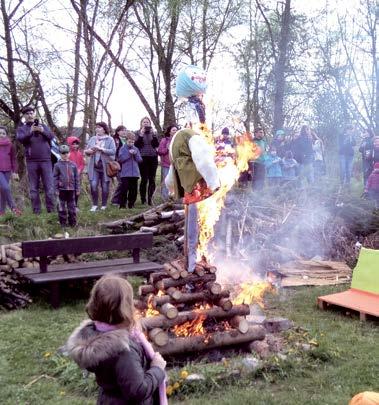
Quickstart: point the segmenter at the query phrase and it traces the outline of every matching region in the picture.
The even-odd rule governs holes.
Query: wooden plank
[[[56,240],[42,240],[22,242],[22,253],[24,258],[34,257],[53,256],[65,254],[74,254],[118,250],[127,250],[139,248],[148,248],[152,246],[153,240],[153,234],[149,233],[140,233],[136,233],[117,235],[111,235],[76,238],[72,238]]]
[[[123,258],[102,260],[87,262],[66,263],[60,264],[56,264],[48,266],[47,273],[56,272],[68,270],[76,270],[96,268],[103,267],[119,267],[131,265],[134,263],[133,258],[129,257],[127,258]],[[18,268],[15,269],[17,273],[24,276],[32,274],[37,274],[40,272],[38,268]],[[139,263],[144,263],[149,262],[147,259],[141,259]]]
[[[92,268],[80,270],[79,269],[73,270],[65,270],[57,272],[40,273],[27,275],[25,277],[35,283],[42,283],[56,281],[60,281],[100,277],[105,274],[112,273],[116,273],[130,275],[145,275],[162,270],[162,265],[151,262],[146,262],[144,263],[132,264],[128,266],[114,267],[109,266],[105,267]]]

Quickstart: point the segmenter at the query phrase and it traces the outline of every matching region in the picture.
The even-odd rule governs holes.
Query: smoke
[[[251,189],[233,189],[228,194],[218,222],[215,228],[215,235],[208,248],[214,258],[214,262],[218,269],[218,280],[225,284],[229,283],[236,284],[243,282],[254,282],[266,279],[267,272],[279,270],[281,264],[292,260],[317,258],[322,259],[328,258],[330,247],[330,228],[333,224],[333,213],[325,203],[321,203],[320,192],[314,189],[295,189],[290,190],[279,187],[275,189],[267,189],[263,192],[258,192]]]

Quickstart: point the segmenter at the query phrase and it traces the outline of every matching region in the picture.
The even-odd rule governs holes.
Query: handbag
[[[106,167],[106,173],[108,177],[112,178],[116,176],[121,169],[121,167],[119,163],[116,161],[115,160],[107,162]]]

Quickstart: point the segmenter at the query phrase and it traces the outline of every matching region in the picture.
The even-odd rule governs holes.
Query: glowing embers
[[[160,314],[153,306],[153,302],[155,297],[154,294],[150,294],[148,297],[147,302],[147,308],[144,315],[146,317],[152,317]],[[159,293],[162,291],[159,291],[157,295],[160,296]]]
[[[199,314],[199,316],[193,320],[192,321],[188,321],[180,325],[175,325],[172,329],[172,331],[176,336],[181,337],[186,337],[204,335],[206,334],[206,331],[204,327],[204,321],[206,320],[207,316],[204,314]]]

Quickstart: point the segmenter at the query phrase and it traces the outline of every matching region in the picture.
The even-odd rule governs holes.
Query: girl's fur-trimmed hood
[[[95,329],[94,321],[89,320],[85,320],[75,329],[69,338],[65,346],[65,349],[70,357],[83,369],[89,369],[94,368],[104,361],[108,359],[116,356],[122,352],[129,349],[129,332],[125,329],[119,329],[107,332],[100,332]]]

